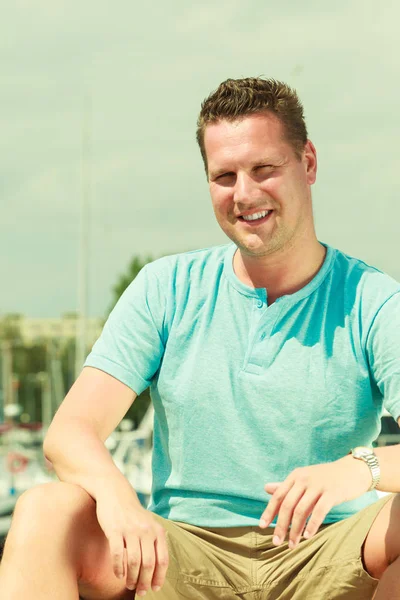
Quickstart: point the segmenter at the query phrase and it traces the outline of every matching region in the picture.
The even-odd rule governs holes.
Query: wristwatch
[[[374,452],[373,448],[366,447],[362,446],[358,446],[351,450],[351,454],[355,459],[359,459],[365,462],[368,466],[371,472],[372,480],[371,485],[367,491],[370,491],[376,487],[380,480],[380,468],[378,460]]]

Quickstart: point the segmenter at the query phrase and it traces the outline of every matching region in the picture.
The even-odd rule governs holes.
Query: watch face
[[[358,457],[368,455],[369,455],[374,451],[370,448],[362,446],[361,446],[354,448],[353,452],[354,456]]]

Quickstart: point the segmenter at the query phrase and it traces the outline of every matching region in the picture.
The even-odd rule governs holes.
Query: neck
[[[326,248],[315,239],[311,243],[289,247],[268,255],[257,257],[246,255],[239,248],[235,253],[233,261],[234,272],[241,281],[252,288],[266,288],[269,306],[279,297],[294,293],[304,287],[313,279],[320,269],[326,256]]]

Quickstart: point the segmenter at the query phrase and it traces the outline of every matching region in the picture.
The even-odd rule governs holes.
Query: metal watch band
[[[374,454],[364,457],[364,460],[368,465],[370,469],[372,477],[372,481],[371,485],[368,490],[369,491],[375,488],[376,487],[380,480],[380,469],[378,460],[375,454]]]
[[[370,491],[375,488],[378,484],[380,480],[380,468],[378,460],[372,449],[369,454],[366,455],[352,456],[357,459],[362,460],[367,464],[370,469],[371,474],[372,478],[372,482],[370,486],[367,491]]]

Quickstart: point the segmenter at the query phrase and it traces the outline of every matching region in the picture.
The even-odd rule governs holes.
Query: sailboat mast
[[[87,316],[88,294],[88,261],[89,239],[89,212],[91,188],[91,120],[92,114],[91,97],[86,97],[84,105],[84,111],[82,133],[82,182],[80,212],[80,240],[78,260],[78,306],[76,328],[75,380],[81,371],[86,356],[87,348]]]

